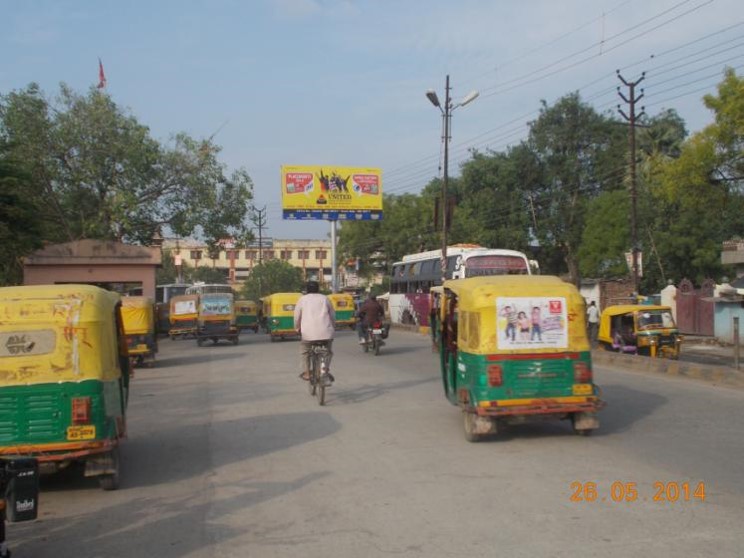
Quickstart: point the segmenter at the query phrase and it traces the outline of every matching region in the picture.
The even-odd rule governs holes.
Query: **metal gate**
[[[676,303],[677,307],[677,324],[681,333],[691,335],[714,336],[714,313],[715,303],[711,300],[703,300],[707,298],[712,298],[715,290],[715,281],[711,279],[706,279],[697,291],[690,280],[684,278],[678,288]]]

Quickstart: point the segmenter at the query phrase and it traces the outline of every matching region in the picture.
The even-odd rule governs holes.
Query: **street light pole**
[[[441,261],[442,281],[446,280],[447,262],[448,224],[448,148],[450,136],[451,103],[450,94],[450,84],[449,75],[447,75],[445,89],[445,104],[443,116],[444,120],[443,126],[444,156],[444,173],[442,189],[442,198],[440,208],[440,212],[442,223],[442,252]]]
[[[442,282],[447,279],[446,273],[447,269],[447,258],[448,228],[450,224],[448,220],[448,167],[449,151],[448,147],[450,139],[451,114],[457,107],[464,106],[473,101],[480,94],[476,91],[472,91],[463,100],[456,105],[453,105],[450,95],[450,76],[447,74],[445,86],[445,100],[444,107],[442,107],[436,94],[433,90],[427,91],[426,96],[435,107],[439,108],[443,118],[444,166],[444,173],[441,192],[440,214],[442,223],[442,229],[441,233],[442,239],[441,258],[440,262],[442,275]]]

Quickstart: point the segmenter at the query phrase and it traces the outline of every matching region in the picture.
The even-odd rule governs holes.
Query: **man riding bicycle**
[[[327,297],[319,293],[319,285],[317,281],[309,281],[306,285],[306,294],[301,297],[295,306],[294,315],[294,326],[301,336],[301,360],[303,371],[299,377],[309,382],[313,344],[322,343],[327,347],[328,353],[326,361],[327,368],[326,372],[328,380],[333,382],[334,378],[330,373],[330,363],[332,356],[332,344],[335,331],[335,313],[331,303]]]

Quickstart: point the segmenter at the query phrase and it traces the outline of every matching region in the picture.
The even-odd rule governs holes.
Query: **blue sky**
[[[739,0],[458,0],[282,0],[144,1],[0,0],[5,25],[0,40],[0,94],[37,81],[48,95],[55,94],[61,81],[82,92],[97,82],[99,57],[103,60],[110,94],[119,105],[126,107],[163,142],[180,130],[202,139],[216,133],[215,141],[223,147],[221,158],[230,168],[245,167],[255,182],[255,205],[268,208],[269,235],[278,238],[326,238],[328,223],[294,223],[281,220],[279,169],[283,163],[378,167],[383,170],[383,187],[389,193],[417,192],[441,171],[441,116],[423,95],[431,87],[443,98],[445,75],[450,74],[455,100],[475,89],[482,93],[476,101],[455,111],[453,118],[450,173],[456,175],[470,148],[501,150],[527,136],[527,123],[536,118],[541,98],[551,103],[575,89],[600,111],[613,110],[618,103],[616,68],[632,81],[646,70],[644,106],[651,116],[666,108],[676,108],[694,132],[712,121],[700,98],[715,89],[725,66],[733,66],[741,76],[744,59],[744,4]]]

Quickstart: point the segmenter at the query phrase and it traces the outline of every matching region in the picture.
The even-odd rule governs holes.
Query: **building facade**
[[[287,240],[266,238],[261,241],[261,246],[256,242],[238,249],[226,241],[219,250],[212,253],[206,243],[185,239],[166,239],[163,244],[163,251],[171,253],[178,266],[179,262],[193,268],[210,267],[224,271],[225,276],[230,283],[241,283],[249,276],[254,266],[263,261],[278,259],[302,270],[303,280],[317,280],[325,285],[330,285],[332,276],[331,247],[331,240]]]

